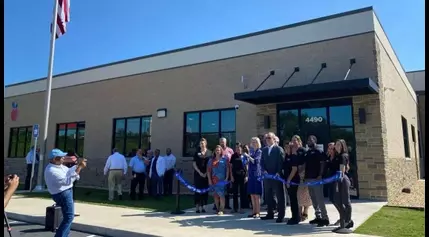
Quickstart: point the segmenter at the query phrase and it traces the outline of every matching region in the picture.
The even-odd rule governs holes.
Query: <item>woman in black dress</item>
[[[207,175],[207,165],[210,158],[212,158],[212,152],[207,149],[207,141],[203,137],[200,141],[200,150],[196,152],[193,159],[194,177],[194,184],[196,188],[200,189],[204,189],[209,187]],[[201,212],[205,213],[205,205],[207,205],[208,199],[208,193],[198,193],[196,192],[194,197],[196,208],[196,214]]]

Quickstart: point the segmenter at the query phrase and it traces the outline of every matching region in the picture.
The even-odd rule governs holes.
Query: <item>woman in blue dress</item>
[[[213,188],[213,194],[215,205],[217,209],[217,215],[223,215],[224,211],[225,203],[225,197],[226,185],[215,185],[224,182],[228,182],[229,174],[229,168],[230,168],[228,159],[226,156],[222,156],[222,147],[218,145],[215,149],[215,153],[213,158],[209,161],[208,165],[207,170],[208,181],[210,186],[214,185]]]
[[[262,176],[261,161],[261,156],[262,152],[260,139],[257,137],[253,137],[251,140],[251,153],[244,153],[248,160],[248,177],[247,188],[248,192],[251,196],[252,207],[253,213],[247,217],[259,218],[260,214],[260,199],[262,192],[262,181],[257,179]]]

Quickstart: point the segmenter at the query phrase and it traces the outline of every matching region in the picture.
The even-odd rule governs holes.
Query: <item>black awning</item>
[[[256,91],[235,93],[234,96],[235,100],[241,101],[257,105],[262,104],[278,103],[309,100],[325,99],[341,97],[348,97],[369,94],[377,94],[379,90],[378,85],[371,78],[365,78],[363,79],[359,79],[347,80],[309,85],[297,86],[281,88]]]

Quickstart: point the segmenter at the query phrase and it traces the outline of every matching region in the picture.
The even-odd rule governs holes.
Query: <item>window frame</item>
[[[123,144],[123,151],[118,151],[126,157],[128,157],[128,154],[124,154],[126,150],[127,137],[128,119],[140,119],[139,126],[139,146],[136,148],[139,149],[141,148],[142,138],[142,134],[143,118],[150,118],[151,123],[150,126],[150,132],[149,136],[146,135],[145,137],[149,138],[149,149],[151,149],[151,145],[152,143],[151,139],[152,135],[152,128],[153,116],[151,115],[141,115],[143,116],[139,116],[123,117],[113,118],[112,141],[111,139],[111,151],[114,147],[115,149],[116,131],[116,121],[121,120],[125,120],[124,127],[125,135],[124,133]]]
[[[411,159],[410,143],[408,127],[408,123],[407,119],[403,116],[401,116],[401,120],[402,134],[403,138],[404,150],[405,158],[407,159]]]
[[[192,154],[188,154],[186,151],[186,147],[187,135],[198,135],[199,139],[200,139],[205,136],[203,135],[214,134],[218,134],[218,137],[221,138],[223,133],[224,134],[226,133],[230,134],[234,134],[236,141],[237,119],[237,110],[233,107],[230,107],[226,108],[215,109],[205,110],[201,110],[184,112],[183,117],[183,128],[182,151],[182,156],[185,157],[191,157],[194,155]],[[202,132],[202,115],[203,113],[207,113],[209,112],[218,112],[218,131],[216,132]],[[224,112],[225,111],[233,111],[235,116],[234,123],[234,131],[222,131],[222,112]],[[187,133],[187,116],[188,114],[192,114],[194,113],[198,113],[198,119],[199,117],[198,126],[198,132]]]
[[[24,147],[26,147],[28,141],[28,137],[27,135],[30,129],[31,131],[31,135],[32,133],[33,126],[21,126],[19,127],[11,127],[9,131],[9,135],[8,154],[8,158],[25,158],[28,152],[29,151],[24,150],[24,152],[23,156],[19,156],[18,157],[17,152],[19,141],[19,130],[23,128],[25,128],[26,135],[25,138],[24,143]],[[15,128],[17,130],[17,134],[15,143],[15,156],[11,156],[12,146],[12,132]],[[33,142],[32,136],[32,134],[30,137],[30,148]]]
[[[65,152],[67,152],[66,148],[65,150],[67,143],[67,137],[68,125],[71,124],[76,124],[76,135],[78,134],[79,130],[79,124],[84,124],[85,126],[85,135],[86,133],[86,122],[84,121],[79,121],[75,122],[68,122],[58,123],[56,124],[55,143],[55,148],[57,148]],[[60,125],[66,125],[65,130],[65,134],[64,147],[59,147],[58,140],[59,140],[58,136],[59,130]],[[78,140],[79,140],[76,136],[75,140],[75,144],[73,148],[76,154],[78,151]],[[84,154],[79,154],[77,155],[83,156]],[[84,136],[84,140],[85,142],[85,138]],[[83,152],[84,153],[84,149]]]

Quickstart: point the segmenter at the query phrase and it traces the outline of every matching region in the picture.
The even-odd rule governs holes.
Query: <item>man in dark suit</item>
[[[266,142],[267,146],[262,149],[262,155],[261,159],[262,165],[262,171],[266,174],[276,175],[280,175],[282,170],[283,163],[285,158],[285,153],[283,149],[275,143],[275,134],[270,132],[266,136]],[[266,200],[268,208],[267,215],[260,218],[263,220],[267,220],[274,219],[274,209],[275,203],[273,203],[273,196],[276,195],[277,199],[277,203],[278,217],[276,221],[278,223],[282,223],[285,215],[285,195],[284,190],[283,183],[275,180],[267,179],[264,182],[264,189],[266,190],[265,194],[267,195]]]

